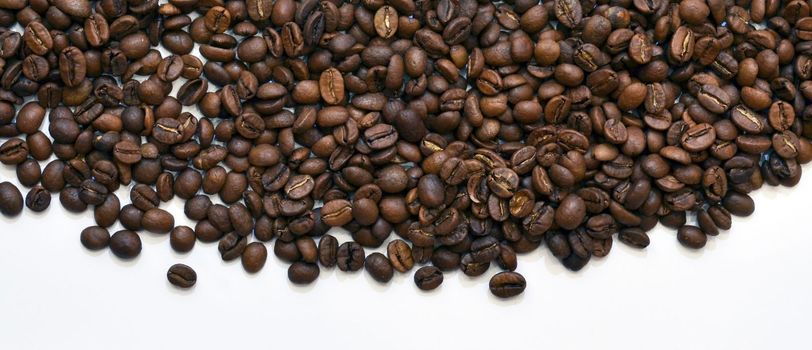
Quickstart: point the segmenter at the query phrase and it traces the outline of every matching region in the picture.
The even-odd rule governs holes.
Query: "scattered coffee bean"
[[[82,231],[80,236],[80,240],[83,246],[90,250],[99,250],[105,248],[109,245],[111,237],[107,229],[97,226],[92,226],[87,228]]]
[[[0,185],[0,213],[8,217],[18,216],[22,212],[23,206],[23,198],[18,188],[9,182],[2,182]]]
[[[167,272],[167,278],[170,283],[175,286],[181,288],[190,288],[195,285],[197,279],[197,275],[195,271],[190,267],[184,264],[175,264],[170,267]]]
[[[492,294],[500,298],[506,298],[513,297],[522,293],[526,287],[526,283],[525,279],[520,273],[505,271],[497,274],[492,277],[489,284],[490,288]]]
[[[443,273],[437,268],[433,266],[424,266],[416,271],[414,277],[414,281],[418,288],[425,291],[431,290],[435,289],[441,285],[443,281]]]
[[[122,230],[113,234],[110,239],[109,245],[112,252],[121,259],[130,259],[134,258],[140,254],[142,248],[141,239],[135,232],[128,230]]]

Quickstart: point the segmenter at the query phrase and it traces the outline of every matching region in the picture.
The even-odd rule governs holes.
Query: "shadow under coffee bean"
[[[434,290],[442,284],[444,273],[459,269],[468,276],[482,276],[493,264],[503,271],[491,277],[489,288],[496,297],[509,298],[523,293],[527,280],[517,272],[517,256],[545,245],[568,270],[580,270],[592,259],[608,256],[615,240],[641,250],[651,244],[647,233],[659,223],[675,230],[678,242],[690,249],[702,248],[710,238],[732,227],[733,216],[751,216],[756,206],[749,194],[765,185],[795,186],[812,155],[812,64],[812,20],[805,2],[753,0],[749,10],[726,1],[635,2],[608,4],[572,0],[489,2],[470,0],[343,2],[310,0],[236,0],[201,8],[183,0],[126,7],[83,0],[55,0],[25,9],[26,1],[0,0],[0,162],[13,167],[26,195],[8,181],[0,182],[0,214],[17,217],[25,206],[37,213],[48,209],[54,193],[69,212],[93,211],[95,224],[81,232],[80,241],[89,250],[109,249],[121,259],[137,258],[142,248],[139,231],[167,235],[175,252],[191,252],[197,240],[217,243],[222,260],[240,260],[246,272],[261,273],[271,243],[273,254],[289,264],[288,279],[295,284],[314,283],[323,267],[352,272],[363,269],[376,281],[387,284],[395,273],[412,273],[418,290]],[[189,289],[198,277],[192,268],[177,263],[166,274],[172,285]],[[185,201],[184,213],[195,225],[175,226],[175,216],[160,207],[177,196]],[[334,226],[348,231],[353,239],[342,243],[329,233]],[[123,203],[115,193],[121,187],[128,189],[130,203]]]

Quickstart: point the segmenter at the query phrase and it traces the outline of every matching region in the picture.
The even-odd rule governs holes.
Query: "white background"
[[[529,282],[524,294],[512,300],[498,300],[490,295],[487,284],[496,267],[480,278],[469,278],[458,272],[447,273],[443,284],[436,292],[421,292],[413,285],[412,274],[397,274],[389,285],[380,285],[364,272],[348,273],[324,268],[317,282],[308,287],[293,286],[286,278],[286,265],[274,257],[268,244],[270,259],[263,270],[254,276],[245,272],[238,261],[223,263],[214,244],[198,243],[189,255],[172,252],[167,236],[142,233],[143,251],[136,260],[124,262],[107,251],[89,252],[78,242],[81,229],[93,224],[92,211],[78,216],[62,210],[55,195],[50,208],[43,215],[27,211],[15,219],[0,218],[0,349],[148,349],[181,348],[221,349],[252,345],[267,348],[338,346],[342,348],[377,348],[412,349],[422,346],[480,349],[508,346],[574,349],[605,345],[627,348],[688,349],[729,349],[802,348],[806,342],[812,303],[812,266],[809,198],[812,193],[812,180],[807,176],[795,189],[765,188],[755,194],[756,212],[752,218],[734,220],[733,230],[711,238],[704,250],[692,251],[679,245],[672,231],[659,226],[651,233],[651,245],[645,250],[630,249],[617,240],[608,258],[594,259],[580,273],[567,272],[545,247],[519,258],[519,270]],[[187,291],[176,289],[165,280],[166,268],[180,261],[198,270],[198,285]],[[189,224],[183,213],[180,199],[163,206],[174,212],[178,224]],[[15,178],[13,171],[3,166],[0,179]],[[341,242],[350,238],[345,234],[336,234]],[[121,190],[122,203],[128,201]]]

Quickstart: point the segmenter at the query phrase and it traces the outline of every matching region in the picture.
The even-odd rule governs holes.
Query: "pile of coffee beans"
[[[246,272],[260,272],[268,258],[267,242],[276,256],[289,263],[288,280],[298,284],[314,283],[323,267],[354,271],[363,269],[381,284],[415,268],[414,282],[421,291],[439,287],[445,272],[459,269],[467,276],[484,275],[492,264],[505,271],[491,277],[489,288],[497,298],[522,294],[527,283],[517,270],[517,256],[545,245],[566,268],[576,270],[609,253],[615,240],[642,249],[650,243],[647,232],[660,223],[676,230],[677,241],[689,248],[702,248],[710,237],[731,228],[732,217],[752,215],[755,205],[748,194],[764,185],[794,186],[812,153],[812,27],[809,2],[800,0],[504,0],[168,0],[0,0],[0,138],[0,163],[15,166],[20,185],[31,188],[25,197],[12,183],[0,182],[0,212],[7,216],[48,209],[53,192],[69,212],[93,211],[97,225],[81,232],[81,243],[89,249],[108,249],[123,260],[137,256],[142,248],[139,230],[166,235],[177,252],[192,251],[196,241],[217,243],[222,260],[240,259]],[[188,265],[174,265],[166,274],[172,285],[192,287],[198,276]],[[185,215],[197,224],[177,227],[173,215],[159,206],[177,196],[185,201]],[[342,243],[328,232],[342,226],[353,238]],[[123,187],[129,190],[129,204],[124,204],[115,192]]]

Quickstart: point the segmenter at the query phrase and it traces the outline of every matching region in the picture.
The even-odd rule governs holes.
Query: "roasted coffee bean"
[[[107,229],[97,226],[91,226],[83,230],[80,235],[80,241],[84,247],[90,250],[100,250],[106,248],[110,243],[111,238],[110,234]]]
[[[159,208],[153,208],[144,212],[141,222],[141,227],[150,232],[157,233],[169,233],[174,227],[174,217],[168,212]]]
[[[387,251],[388,257],[393,268],[399,272],[405,272],[411,269],[414,265],[414,261],[412,255],[412,250],[406,242],[398,239],[399,240],[392,240],[387,247]]]
[[[329,235],[325,235],[319,240],[318,249],[318,259],[322,266],[327,267],[334,267],[337,263],[338,243],[334,236]]]
[[[337,266],[343,271],[356,271],[361,269],[364,265],[365,257],[363,248],[360,244],[353,242],[345,242],[339,246],[336,255]]]
[[[427,291],[435,289],[441,285],[443,281],[443,273],[437,268],[433,266],[424,266],[416,271],[414,277],[414,281],[417,287],[423,291]]]
[[[19,215],[23,208],[23,198],[18,188],[9,182],[2,182],[0,185],[0,211],[4,216],[11,217]]]
[[[51,194],[44,187],[40,186],[35,186],[30,190],[26,196],[25,201],[26,207],[35,212],[40,212],[44,211],[49,207],[51,200]]]
[[[337,105],[341,103],[345,100],[345,90],[344,79],[340,72],[335,68],[331,67],[321,73],[319,81],[319,89],[322,100],[327,104],[332,105]]]
[[[297,284],[309,284],[313,282],[318,278],[320,271],[318,265],[314,264],[307,263],[301,262],[294,262],[288,269],[288,278],[292,283]]]
[[[377,282],[385,283],[389,282],[393,276],[394,272],[393,267],[388,259],[383,254],[375,252],[366,257],[364,264],[366,270]]]
[[[679,228],[677,236],[678,240],[683,246],[694,249],[698,249],[704,247],[707,241],[707,237],[705,233],[695,226],[686,225]]]
[[[104,202],[108,194],[107,188],[103,185],[99,183],[92,180],[86,180],[82,182],[81,187],[80,197],[83,202],[89,205],[99,205]]]
[[[112,252],[121,259],[130,259],[134,258],[140,254],[142,246],[140,237],[135,232],[128,230],[122,230],[113,234],[110,239],[109,245]]]
[[[559,22],[565,26],[571,28],[573,28],[579,25],[583,17],[583,12],[581,3],[579,1],[569,0],[555,0],[553,6],[555,15]]]
[[[346,225],[348,223],[354,218],[352,213],[353,209],[349,201],[341,199],[333,200],[324,204],[321,211],[321,217],[323,222],[328,225],[333,227]]]
[[[244,269],[250,273],[256,273],[262,269],[267,259],[267,248],[260,242],[252,242],[246,246],[241,256],[241,262]]]
[[[377,10],[374,17],[374,28],[378,35],[383,38],[390,38],[396,34],[398,27],[398,14],[394,7],[386,5],[384,5]]]
[[[526,287],[526,280],[521,274],[514,272],[509,272],[501,272],[493,276],[490,281],[489,286],[492,294],[500,298],[509,298],[514,297],[522,293]]]
[[[218,247],[221,257],[224,261],[228,261],[233,260],[240,257],[246,248],[247,242],[246,238],[237,234],[234,232],[230,232],[224,236],[219,242]]]
[[[170,283],[175,286],[181,288],[190,288],[195,285],[197,279],[197,275],[195,271],[190,267],[184,264],[175,264],[170,267],[167,272],[167,278]]]
[[[173,249],[177,252],[187,252],[191,251],[194,246],[196,241],[196,237],[194,231],[190,227],[186,226],[177,226],[171,231],[170,236],[170,244]]]

